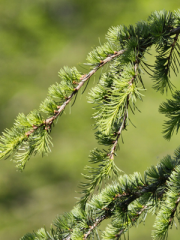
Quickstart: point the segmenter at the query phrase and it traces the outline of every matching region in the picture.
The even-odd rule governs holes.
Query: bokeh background
[[[155,10],[178,10],[180,0],[93,0],[89,1],[85,0],[0,0],[0,128],[1,132],[6,128],[12,127],[14,119],[20,111],[27,114],[33,109],[37,109],[40,103],[46,97],[48,87],[59,80],[58,75],[59,69],[64,66],[76,66],[79,70],[84,71],[82,63],[86,61],[86,55],[94,47],[105,41],[105,35],[109,27],[122,24],[129,25],[141,20],[146,20],[150,13]],[[79,94],[75,105],[71,108],[67,107],[66,112],[59,120],[52,132],[54,146],[51,153],[46,157],[37,156],[31,159],[22,173],[16,171],[15,164],[8,160],[0,162],[0,240],[15,240],[27,233],[45,226],[48,230],[58,214],[70,211],[76,202],[78,187],[84,167],[88,162],[89,151],[96,147],[96,142],[93,135],[93,125],[91,105],[87,103],[88,88],[83,95]],[[179,136],[174,136],[170,142],[162,138],[162,125],[164,117],[158,113],[158,105],[169,96],[164,96],[152,90],[152,81],[145,73],[143,77],[147,89],[143,102],[138,102],[141,113],[137,112],[132,118],[135,128],[131,124],[123,135],[125,144],[121,144],[116,161],[117,165],[127,174],[137,171],[142,173],[148,167],[158,162],[164,155],[173,153],[174,149],[179,146]],[[151,239],[151,233],[154,217],[149,216],[145,224],[129,231],[129,237],[134,240]],[[169,239],[178,239],[179,231],[174,228],[169,232]],[[92,87],[98,80],[98,74],[91,79],[88,89]],[[173,77],[173,83],[180,88],[179,77]]]

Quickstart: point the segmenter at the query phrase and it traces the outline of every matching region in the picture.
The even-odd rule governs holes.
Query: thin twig
[[[87,233],[84,234],[83,240],[86,240],[93,230],[104,220],[108,218],[108,215],[104,214],[105,215],[101,216],[95,220],[94,224],[91,226],[88,227],[90,228]]]
[[[87,74],[83,75],[80,80],[81,80],[77,86],[71,94],[67,97],[65,102],[60,106],[59,105],[58,110],[54,111],[54,116],[51,117],[44,120],[42,124],[38,126],[33,126],[33,128],[29,131],[25,133],[28,138],[33,132],[39,128],[39,127],[44,126],[46,127],[46,130],[50,129],[52,124],[57,117],[62,113],[65,108],[69,103],[73,97],[79,90],[90,77],[98,71],[96,70],[98,70],[106,64],[115,58],[123,54],[126,50],[121,50],[119,51],[115,51],[114,54],[113,54],[109,56],[103,60],[94,68]]]
[[[180,32],[180,27],[176,27],[178,28],[175,28],[170,31],[170,35],[179,34]]]
[[[174,218],[175,213],[177,209],[178,205],[180,202],[180,197],[179,197],[176,202],[175,204],[175,208],[171,210],[173,211],[170,212],[172,212],[170,216],[169,222],[168,225],[169,227]]]
[[[50,122],[58,117],[59,114],[63,111],[66,106],[71,100],[72,98],[79,90],[84,84],[93,74],[107,63],[109,62],[116,57],[123,54],[125,51],[126,50],[121,50],[119,51],[114,53],[113,55],[109,56],[105,59],[100,62],[98,66],[97,66],[93,69],[87,74],[83,75],[83,79],[82,77],[81,81],[64,103],[62,104],[58,110],[58,113],[54,116],[53,117],[46,120],[46,124],[49,121]]]

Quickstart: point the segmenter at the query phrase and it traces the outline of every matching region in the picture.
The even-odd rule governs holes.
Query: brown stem
[[[124,115],[124,117],[118,132],[117,131],[117,136],[115,141],[114,142],[113,146],[112,146],[110,154],[109,153],[110,160],[113,160],[114,159],[114,155],[118,142],[118,141],[123,129],[125,128],[125,123],[128,115],[127,113],[127,109]],[[129,103],[127,100],[127,104],[126,109],[128,108],[128,103]]]
[[[58,111],[57,109],[54,113],[54,116],[51,117],[46,119],[42,124],[38,126],[34,126],[33,129],[25,133],[25,134],[28,138],[35,130],[44,125],[45,126],[51,126],[54,120],[62,113],[65,108],[69,103],[73,97],[79,90],[84,84],[92,75],[96,73],[96,71],[100,69],[102,67],[107,63],[114,59],[115,58],[121,55],[125,52],[125,50],[121,50],[119,51],[115,51],[114,54],[113,54],[109,56],[103,60],[94,68],[87,74],[83,75],[80,80],[81,80],[78,84],[76,88],[74,88],[74,91],[67,97],[65,102],[60,106],[58,106]]]
[[[178,205],[180,202],[180,197],[179,197],[176,202],[175,204],[175,208],[173,210],[172,208],[172,213],[171,213],[169,221],[168,226],[170,225],[174,218],[175,213],[177,209]]]
[[[59,108],[57,112],[57,114],[52,117],[53,119],[52,121],[58,117],[61,112],[65,109],[66,105],[70,102],[72,98],[79,90],[90,77],[99,69],[116,57],[123,54],[125,51],[126,50],[121,50],[119,51],[114,53],[113,55],[109,56],[100,62],[98,66],[97,66],[93,69],[87,74],[83,75],[83,78],[82,76],[81,81],[71,94],[67,99]]]
[[[108,218],[108,214],[107,216],[106,214],[102,216],[98,218],[97,218],[92,226],[89,226],[89,228],[88,232],[84,234],[83,240],[86,240],[93,230],[104,220]]]
[[[170,35],[179,34],[180,32],[180,27],[176,27],[178,28],[175,28],[170,31]]]

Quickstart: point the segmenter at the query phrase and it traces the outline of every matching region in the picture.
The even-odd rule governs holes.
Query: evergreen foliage
[[[164,157],[157,166],[153,166],[146,170],[143,178],[138,172],[131,175],[120,175],[121,171],[115,164],[115,158],[120,139],[124,130],[126,130],[130,121],[129,112],[136,113],[138,100],[142,100],[145,86],[141,75],[143,71],[148,72],[154,82],[154,89],[162,94],[170,89],[173,99],[161,104],[158,110],[168,118],[164,125],[164,137],[169,140],[175,131],[179,131],[180,107],[180,91],[175,91],[170,79],[170,71],[178,73],[179,65],[180,47],[178,40],[180,29],[180,10],[173,13],[164,11],[152,13],[146,22],[140,21],[136,25],[111,27],[106,36],[107,41],[104,45],[100,45],[88,54],[86,63],[90,68],[89,73],[81,73],[75,68],[65,67],[58,72],[62,82],[50,86],[47,98],[40,104],[39,109],[31,112],[27,115],[19,114],[12,128],[5,130],[0,138],[0,159],[11,157],[16,162],[18,169],[23,170],[31,156],[37,154],[47,154],[51,151],[50,147],[52,143],[50,134],[55,122],[73,98],[74,102],[79,91],[97,70],[102,69],[104,65],[108,64],[95,87],[90,90],[88,100],[96,111],[93,116],[94,120],[95,136],[99,144],[103,145],[103,149],[97,148],[91,151],[89,159],[90,166],[86,166],[84,176],[85,181],[80,184],[81,194],[77,204],[71,212],[58,217],[49,232],[43,228],[31,234],[27,234],[20,240],[41,239],[64,239],[69,240],[93,238],[99,238],[98,226],[107,218],[111,221],[101,235],[102,239],[119,239],[132,227],[146,220],[147,213],[157,214],[152,239],[165,239],[169,228],[175,220],[176,216],[179,222],[178,209],[180,199],[180,147],[176,150],[173,157],[169,156]],[[147,63],[145,56],[153,45],[156,50],[157,56],[153,66]],[[113,182],[102,190],[106,181]],[[97,194],[93,194],[96,189]]]

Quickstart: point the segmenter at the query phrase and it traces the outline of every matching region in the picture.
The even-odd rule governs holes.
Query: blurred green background
[[[129,25],[141,20],[146,20],[150,13],[155,10],[177,10],[179,6],[179,0],[173,0],[97,0],[85,1],[81,0],[0,0],[0,84],[0,128],[1,132],[6,128],[12,127],[14,119],[20,111],[26,114],[30,111],[37,108],[47,95],[47,88],[52,84],[59,81],[58,74],[59,69],[65,65],[76,66],[79,70],[84,71],[81,63],[85,62],[87,53],[94,47],[105,41],[104,37],[109,27],[122,24]],[[93,135],[93,125],[91,105],[87,103],[87,96],[88,90],[83,94],[79,94],[75,105],[72,109],[68,106],[65,112],[52,132],[54,146],[50,155],[42,159],[40,155],[31,159],[23,173],[17,172],[14,163],[8,160],[0,162],[0,239],[5,240],[18,239],[26,233],[34,231],[44,226],[48,229],[57,215],[71,210],[76,201],[78,187],[84,167],[88,162],[89,151],[96,147],[96,142]],[[116,161],[117,165],[127,174],[137,171],[143,172],[149,166],[155,164],[166,154],[172,154],[175,148],[179,146],[179,136],[174,136],[170,142],[162,138],[162,125],[164,117],[158,113],[158,105],[168,97],[152,90],[152,80],[145,74],[143,78],[147,89],[143,102],[139,102],[139,108],[142,113],[136,112],[136,115],[131,118],[136,126],[135,129],[131,124],[123,135],[125,144],[121,144]],[[129,235],[132,240],[151,239],[151,232],[154,217],[149,217],[145,224],[129,231]],[[179,233],[175,228],[169,233],[169,239],[178,239]],[[98,77],[90,79],[89,89],[96,83]],[[173,77],[173,83],[179,88],[178,78]]]

